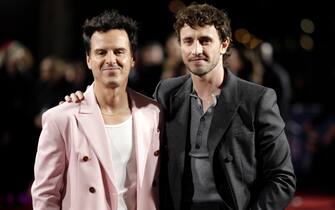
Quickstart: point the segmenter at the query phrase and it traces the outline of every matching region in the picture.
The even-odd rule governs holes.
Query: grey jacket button
[[[225,157],[224,161],[227,163],[231,162],[233,160],[233,156],[229,154]]]

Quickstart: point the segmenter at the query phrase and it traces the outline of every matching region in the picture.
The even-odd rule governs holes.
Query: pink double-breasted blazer
[[[43,128],[39,140],[35,163],[35,178],[32,187],[33,210],[117,210],[117,190],[114,184],[113,164],[104,126],[104,122],[91,85],[84,94],[85,100],[80,103],[64,103],[53,108],[44,113],[42,119]],[[130,97],[133,123],[133,134],[137,169],[136,200],[132,206],[139,210],[153,210],[158,209],[159,144],[161,112],[158,104],[152,100],[129,89],[127,91]]]

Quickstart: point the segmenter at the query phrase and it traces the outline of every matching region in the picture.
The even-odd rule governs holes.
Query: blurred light
[[[310,51],[314,48],[314,42],[311,36],[304,34],[300,37],[300,46],[304,49]]]
[[[304,19],[302,20],[301,21],[300,26],[303,32],[310,34],[314,32],[315,28],[313,21],[309,19]]]
[[[251,38],[251,36],[249,32],[245,29],[243,28],[239,28],[241,29],[237,29],[234,34],[235,35],[235,39],[239,42],[245,44],[249,42],[250,42]]]
[[[185,4],[180,0],[173,0],[169,3],[168,7],[169,9],[172,13],[176,13],[181,9],[185,7]]]
[[[253,49],[260,45],[261,42],[262,44],[262,40],[259,39],[255,37],[253,37],[250,41],[249,45],[250,49]]]
[[[291,204],[293,207],[301,207],[303,204],[303,198],[300,196],[295,196],[292,201]]]

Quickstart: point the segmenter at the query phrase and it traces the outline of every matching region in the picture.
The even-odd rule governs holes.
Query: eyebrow
[[[119,51],[126,51],[128,50],[124,47],[116,47],[118,48],[114,48],[111,50],[116,51],[116,50]],[[97,48],[93,50],[95,51],[93,52],[105,51],[109,51],[105,48]]]
[[[118,47],[120,48],[115,48],[114,51],[116,50],[119,51],[127,51],[127,49],[123,47]]]
[[[208,35],[204,35],[197,37],[198,40],[202,40],[206,39],[213,40],[213,37]],[[184,36],[186,37],[182,38],[183,42],[185,40],[191,40],[195,39],[191,36]]]

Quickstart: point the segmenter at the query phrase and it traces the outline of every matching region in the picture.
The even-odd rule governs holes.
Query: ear
[[[226,39],[222,42],[221,43],[220,50],[220,54],[223,54],[221,55],[225,54],[229,46],[230,42],[228,39]]]
[[[86,62],[89,69],[91,70],[91,59],[89,55],[87,53],[86,56]]]

